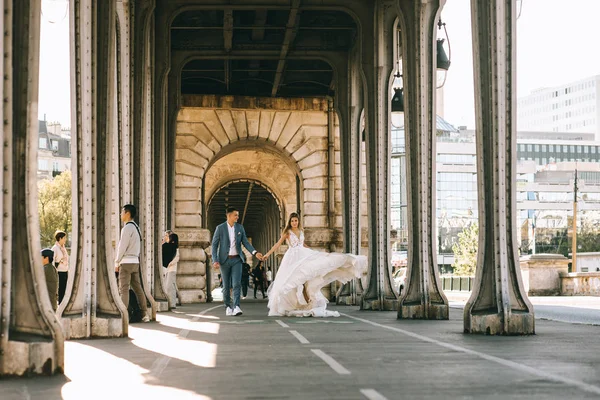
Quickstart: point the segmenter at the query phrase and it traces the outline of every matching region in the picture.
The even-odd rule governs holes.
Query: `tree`
[[[453,245],[452,247],[454,254],[454,261],[453,265],[455,275],[468,276],[474,276],[476,268],[477,262],[478,236],[478,223],[471,223],[470,225],[464,228],[462,232],[458,234],[458,242]]]
[[[38,210],[40,222],[40,236],[42,247],[49,247],[53,245],[55,241],[54,235],[57,230],[61,230],[69,234],[72,228],[72,196],[71,192],[72,176],[69,170],[63,172],[52,180],[46,180],[39,182],[38,189]]]

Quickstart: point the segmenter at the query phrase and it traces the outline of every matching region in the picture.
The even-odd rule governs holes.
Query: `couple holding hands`
[[[235,316],[242,315],[240,303],[242,264],[246,260],[241,245],[263,262],[285,241],[289,247],[283,258],[274,281],[268,289],[268,316],[312,316],[316,317],[339,316],[338,312],[326,310],[327,300],[321,292],[321,288],[335,281],[347,282],[354,278],[360,278],[367,270],[367,257],[350,254],[328,253],[313,250],[304,244],[304,233],[300,225],[299,214],[292,213],[279,241],[264,255],[256,250],[248,241],[243,225],[237,223],[239,212],[236,208],[231,207],[226,210],[227,221],[218,225],[213,235],[212,248],[213,267],[221,272],[223,283],[223,296],[227,316]],[[233,303],[229,292],[233,283]]]

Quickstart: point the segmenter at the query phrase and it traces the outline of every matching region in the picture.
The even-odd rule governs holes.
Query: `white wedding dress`
[[[304,247],[304,234],[302,230],[299,237],[290,231],[287,243],[289,247],[283,258],[274,281],[268,289],[268,301],[269,316],[328,317],[339,317],[339,312],[326,310],[327,300],[321,292],[321,288],[335,281],[345,283],[354,278],[360,278],[367,270],[367,257],[348,254],[320,252]],[[309,302],[306,301],[303,292],[304,286],[308,295]]]

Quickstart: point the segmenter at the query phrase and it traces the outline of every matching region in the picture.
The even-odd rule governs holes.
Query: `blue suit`
[[[242,249],[242,243],[248,251],[254,254],[256,251],[248,240],[244,229],[242,225],[237,223],[234,224],[235,239],[235,247],[239,257],[230,258],[229,253],[231,244],[229,235],[228,224],[225,222],[217,226],[213,235],[212,248],[212,258],[213,262],[219,262],[221,271],[221,275],[223,282],[223,299],[226,307],[234,308],[240,304],[241,281],[242,273],[242,264],[246,259]],[[231,303],[230,290],[233,281],[233,306]]]

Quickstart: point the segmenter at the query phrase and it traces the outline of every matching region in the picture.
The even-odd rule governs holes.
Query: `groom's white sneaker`
[[[236,306],[234,310],[233,311],[232,315],[237,316],[242,315],[242,311],[239,306]]]
[[[234,315],[233,312],[232,308],[228,307],[226,309],[226,316],[230,316]]]

